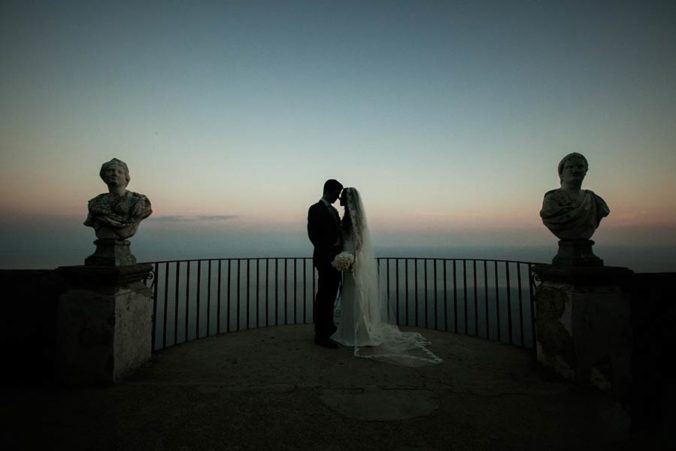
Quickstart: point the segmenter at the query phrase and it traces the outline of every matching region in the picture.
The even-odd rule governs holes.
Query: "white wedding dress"
[[[388,308],[388,301],[384,295],[383,290],[379,290],[377,263],[372,250],[364,211],[359,194],[355,188],[345,188],[344,193],[345,216],[343,219],[344,251],[354,255],[354,262],[349,270],[343,271],[343,282],[338,302],[336,319],[337,329],[331,338],[341,344],[354,347],[354,356],[384,361],[406,366],[420,366],[440,363],[443,361],[427,349],[428,341],[419,333],[400,331],[392,314],[393,308]]]

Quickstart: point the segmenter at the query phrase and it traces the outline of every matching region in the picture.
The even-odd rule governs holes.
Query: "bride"
[[[419,366],[440,363],[441,359],[429,351],[426,346],[429,342],[419,333],[400,331],[396,324],[396,318],[391,316],[383,290],[379,290],[377,263],[372,250],[364,209],[358,191],[350,187],[343,189],[339,203],[346,209],[341,224],[344,241],[343,253],[336,257],[333,264],[337,269],[343,270],[343,281],[339,303],[340,313],[337,319],[338,328],[331,338],[341,344],[354,347],[354,356],[390,362],[406,366]]]

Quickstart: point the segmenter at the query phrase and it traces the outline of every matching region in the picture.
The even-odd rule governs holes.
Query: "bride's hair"
[[[345,213],[342,219],[342,226],[345,233],[350,234],[352,231],[352,222],[351,215],[348,208],[345,208]]]
[[[363,207],[359,193],[355,188],[349,187],[344,190],[346,198],[345,207],[345,213],[343,220],[343,227],[346,233],[352,236],[355,240],[355,244],[360,245],[366,226],[366,219],[363,211]]]

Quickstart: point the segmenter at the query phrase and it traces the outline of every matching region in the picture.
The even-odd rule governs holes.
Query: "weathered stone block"
[[[574,345],[572,335],[572,303],[565,285],[547,283],[539,286],[536,291],[536,347],[538,361],[549,367],[553,368],[556,372],[569,379],[574,379],[575,358]]]
[[[153,309],[152,292],[139,281],[120,284],[108,284],[75,286],[60,296],[58,310],[57,341],[57,375],[60,380],[68,384],[82,384],[100,382],[114,382],[130,373],[150,358],[151,354],[152,315]],[[68,272],[72,275],[79,272],[71,267]]]
[[[587,386],[592,386],[609,393],[621,400],[627,400],[631,386],[633,341],[631,311],[631,294],[625,285],[634,273],[624,268],[564,268],[538,264],[533,270],[541,282],[536,291],[536,337],[538,361],[568,379]]]

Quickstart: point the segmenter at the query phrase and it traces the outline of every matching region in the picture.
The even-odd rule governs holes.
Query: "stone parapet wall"
[[[2,287],[2,301],[0,319],[0,342],[3,352],[3,361],[8,369],[2,372],[2,379],[10,381],[39,381],[52,379],[54,367],[54,351],[56,340],[56,315],[59,296],[68,289],[67,282],[53,270],[0,270],[0,287]]]
[[[634,341],[632,366],[633,388],[631,402],[635,426],[641,428],[659,422],[666,424],[676,424],[676,366],[674,362],[674,352],[676,348],[676,273],[646,273],[634,275],[631,293],[632,303],[632,322]]]

